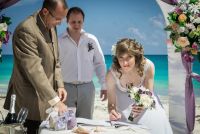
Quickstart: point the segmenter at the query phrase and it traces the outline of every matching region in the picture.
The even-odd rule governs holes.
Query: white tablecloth
[[[89,134],[150,134],[149,129],[146,127],[141,125],[133,124],[129,124],[121,122],[113,122],[110,124],[109,122],[97,120],[92,120],[81,118],[77,118],[77,122],[79,123],[79,126],[89,131]],[[43,128],[41,128],[39,134],[76,134],[72,131],[74,130],[67,130],[55,131]],[[116,126],[120,126],[118,128],[114,127]],[[98,132],[95,131],[98,130]]]
[[[97,132],[95,132],[95,128],[96,129],[93,125],[93,127],[89,126],[82,126],[82,127],[87,129],[88,131],[89,129],[89,134],[150,134],[150,132],[148,130],[139,128],[135,129],[126,127],[125,126],[117,128],[111,127],[100,127],[101,129],[101,131]],[[42,129],[40,132],[40,134],[77,134],[75,133],[71,130],[70,130],[54,131],[46,129]]]

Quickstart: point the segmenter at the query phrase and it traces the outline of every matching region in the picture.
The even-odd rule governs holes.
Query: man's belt
[[[74,81],[72,82],[67,82],[67,83],[76,85],[83,84],[91,82],[91,81],[86,82],[78,81]]]

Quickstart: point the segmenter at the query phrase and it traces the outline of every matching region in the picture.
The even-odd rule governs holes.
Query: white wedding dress
[[[138,116],[135,120],[134,118],[134,122],[131,122],[127,119],[131,111],[131,106],[134,102],[128,96],[127,89],[121,86],[119,79],[116,76],[112,69],[111,68],[111,72],[116,82],[115,84],[116,86],[116,105],[117,111],[121,113],[122,117],[120,121],[125,122],[131,123],[135,123],[147,126],[152,134],[173,134],[169,121],[163,108],[160,103],[159,98],[155,96],[155,93],[153,96],[156,103],[155,109],[148,109],[143,111],[140,116]],[[145,74],[145,73],[149,66],[151,61],[147,59],[145,60],[147,61],[144,67],[144,74],[142,79],[141,80],[141,86],[144,80]]]

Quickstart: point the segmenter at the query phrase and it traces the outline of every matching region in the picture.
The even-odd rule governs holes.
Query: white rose
[[[179,27],[179,30],[177,30],[181,33],[185,32],[185,27]]]
[[[183,3],[180,7],[181,10],[183,11],[187,10],[187,6],[184,4]]]
[[[189,17],[192,22],[195,18],[193,17],[195,16],[190,15]]]
[[[143,104],[144,108],[151,108],[152,102],[153,104],[153,99],[149,96],[145,94],[141,94],[140,98],[140,102]]]
[[[188,29],[193,29],[191,30],[195,29],[195,28],[194,24],[190,23],[187,23],[186,26]]]
[[[200,17],[197,18],[192,21],[194,23],[200,24]]]
[[[132,91],[135,93],[137,93],[139,90],[140,89],[136,87],[132,87]]]
[[[138,87],[143,91],[145,91],[147,89],[143,86]]]
[[[7,31],[7,24],[5,23],[0,23],[0,31]]]
[[[133,99],[135,99],[135,93],[131,92],[130,94],[130,98]]]

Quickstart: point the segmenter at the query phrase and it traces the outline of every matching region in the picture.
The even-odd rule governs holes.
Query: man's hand
[[[116,121],[120,119],[121,119],[121,114],[117,112],[113,109],[113,110],[110,111],[109,115],[109,119],[112,121]]]
[[[63,88],[58,88],[58,95],[60,99],[61,102],[64,102],[65,101],[67,97],[67,93],[65,89]]]
[[[57,103],[56,104],[54,107],[57,112],[58,110],[58,112],[60,115],[67,111],[67,106],[62,102],[60,101]]]
[[[107,90],[101,90],[100,93],[100,97],[102,101],[105,101],[107,98]]]

